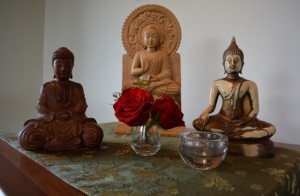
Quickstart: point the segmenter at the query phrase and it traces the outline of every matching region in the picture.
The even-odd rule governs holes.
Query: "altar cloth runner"
[[[104,140],[100,147],[95,149],[86,149],[64,152],[54,152],[44,151],[32,152],[23,150],[20,146],[17,139],[17,133],[7,133],[0,136],[0,138],[16,149],[41,165],[58,177],[75,188],[89,195],[190,195],[252,195],[300,195],[300,152],[279,148],[275,148],[275,158],[256,158],[228,155],[222,164],[217,168],[204,172],[190,168],[181,160],[178,150],[177,142],[177,138],[165,137],[161,138],[162,146],[161,150],[155,155],[150,157],[142,157],[135,154],[130,146],[131,136],[121,136],[113,133],[117,123],[105,123],[100,125],[104,131]]]

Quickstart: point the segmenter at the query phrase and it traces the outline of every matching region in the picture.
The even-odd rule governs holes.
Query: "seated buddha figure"
[[[159,97],[163,94],[166,94],[174,98],[176,96],[180,94],[180,86],[177,82],[172,79],[172,71],[171,66],[169,62],[169,57],[166,52],[160,49],[160,35],[158,30],[156,26],[152,24],[145,27],[142,31],[143,42],[144,44],[144,49],[135,53],[133,60],[131,70],[131,74],[132,80],[123,86],[123,90],[129,88],[136,87],[140,87],[151,93],[155,98]]]
[[[267,140],[276,133],[276,129],[272,124],[259,120],[257,116],[259,109],[258,91],[257,86],[253,81],[245,79],[239,76],[242,71],[244,63],[244,56],[242,50],[239,49],[237,45],[234,37],[233,37],[230,45],[223,55],[223,64],[225,72],[228,75],[224,78],[213,81],[210,91],[209,105],[202,113],[199,118],[198,118],[193,121],[193,125],[195,129],[204,131],[217,132],[225,134],[229,137],[229,141],[246,142]],[[210,113],[214,112],[219,95],[222,99],[222,105],[218,114],[208,116]]]
[[[52,60],[52,65],[54,72],[54,76],[55,80],[46,83],[42,86],[39,99],[37,105],[37,109],[39,116],[35,119],[31,119],[25,122],[23,127],[19,134],[19,144],[26,150],[37,150],[41,149],[52,150],[66,150],[77,149],[83,147],[97,147],[102,142],[103,136],[103,131],[97,124],[95,119],[86,117],[85,112],[87,108],[87,105],[82,85],[78,83],[69,80],[72,76],[72,71],[74,63],[74,56],[72,52],[65,47],[61,47],[53,53]]]

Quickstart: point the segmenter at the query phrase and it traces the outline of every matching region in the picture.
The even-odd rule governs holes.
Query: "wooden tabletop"
[[[2,191],[5,195],[76,195],[85,195],[85,194],[67,184],[40,165],[15,149],[2,140],[0,140],[0,196]],[[300,151],[300,145],[295,145],[279,143],[275,143],[275,146]]]

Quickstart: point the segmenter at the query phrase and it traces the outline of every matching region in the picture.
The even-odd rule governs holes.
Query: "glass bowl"
[[[183,161],[189,166],[193,168],[203,170],[207,170],[215,168],[220,165],[225,158],[227,152],[228,146],[228,136],[218,133],[207,132],[195,131],[187,131],[180,134],[178,144],[180,155]]]

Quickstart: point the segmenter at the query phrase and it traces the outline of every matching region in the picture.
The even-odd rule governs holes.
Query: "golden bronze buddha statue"
[[[259,120],[257,117],[259,110],[258,90],[256,85],[253,81],[240,77],[244,63],[244,55],[237,45],[234,37],[233,37],[230,45],[223,55],[223,64],[225,72],[227,76],[223,78],[213,81],[210,90],[209,106],[202,112],[199,118],[195,119],[193,123],[194,128],[200,131],[216,132],[226,134],[229,138],[229,153],[231,152],[237,154],[256,157],[268,157],[273,156],[273,143],[268,139],[275,134],[276,129],[272,124]],[[214,115],[210,115],[215,109],[219,95],[222,99],[222,105],[220,111]]]

